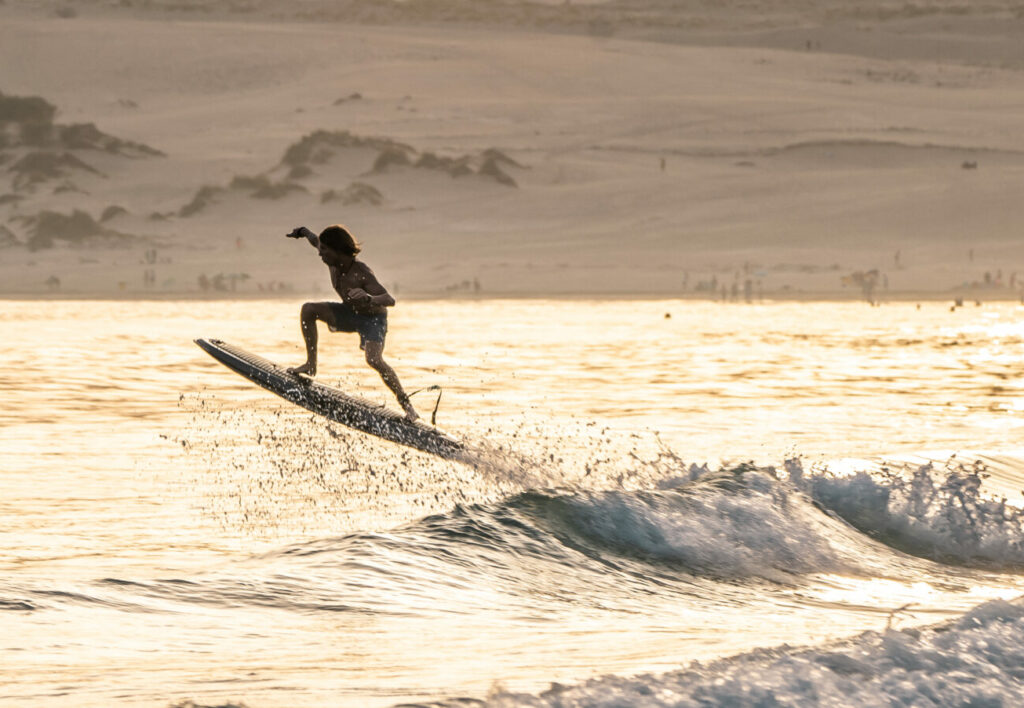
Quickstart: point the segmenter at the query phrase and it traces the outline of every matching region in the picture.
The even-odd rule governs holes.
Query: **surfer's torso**
[[[356,303],[347,296],[352,289],[360,289],[371,295],[376,295],[385,292],[384,288],[380,285],[372,271],[365,263],[354,259],[350,266],[344,270],[341,266],[329,265],[332,285],[341,298],[343,303],[359,315],[375,315],[386,314],[386,307],[369,303]]]

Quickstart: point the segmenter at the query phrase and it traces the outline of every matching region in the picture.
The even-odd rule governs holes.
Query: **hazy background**
[[[106,294],[328,292],[327,274],[306,246],[282,238],[292,227],[346,223],[365,244],[364,256],[388,286],[402,294],[639,294],[727,296],[862,296],[865,282],[880,297],[1018,298],[1024,271],[1024,203],[1018,194],[1024,167],[1024,13],[1017,2],[678,2],[537,3],[473,0],[335,1],[7,0],[0,4],[0,287],[3,294]]]

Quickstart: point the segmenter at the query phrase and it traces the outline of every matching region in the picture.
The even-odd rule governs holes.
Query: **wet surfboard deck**
[[[462,442],[436,428],[419,421],[411,422],[398,413],[307,377],[288,372],[286,368],[234,345],[215,339],[196,339],[195,343],[219,362],[244,377],[290,402],[355,430],[448,459],[458,460],[464,458],[466,451]]]

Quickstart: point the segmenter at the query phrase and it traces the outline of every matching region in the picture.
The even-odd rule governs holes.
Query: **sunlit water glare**
[[[276,399],[218,364],[191,343],[195,337],[217,337],[284,364],[303,361],[296,300],[199,301],[6,301],[0,304],[0,622],[0,705],[162,705],[187,699],[212,703],[241,699],[250,706],[362,706],[485,694],[494,685],[536,693],[552,681],[577,682],[603,674],[658,672],[763,646],[818,643],[885,628],[896,608],[912,603],[896,620],[907,627],[956,616],[986,600],[1020,595],[1024,557],[1018,514],[1024,475],[1020,430],[1024,417],[1024,307],[1007,303],[950,310],[949,304],[769,303],[747,305],[665,300],[453,300],[401,302],[391,316],[386,355],[409,391],[442,385],[438,425],[483,450],[477,467],[447,462],[348,431]],[[363,364],[355,336],[321,333],[321,380],[393,407],[380,379]],[[413,398],[429,416],[433,393]],[[1005,509],[985,499],[1007,495]]]

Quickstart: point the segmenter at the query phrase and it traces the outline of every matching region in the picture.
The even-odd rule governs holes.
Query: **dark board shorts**
[[[360,348],[364,349],[366,340],[384,343],[387,330],[387,313],[372,315],[358,314],[348,305],[338,302],[327,302],[330,319],[326,321],[330,330],[334,332],[357,332],[360,336]]]

